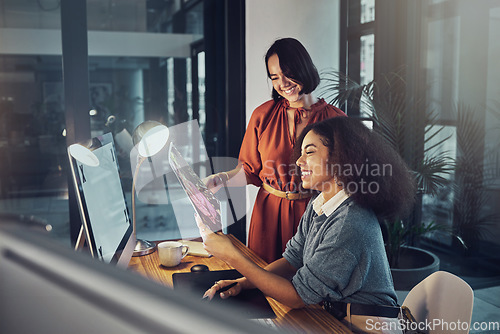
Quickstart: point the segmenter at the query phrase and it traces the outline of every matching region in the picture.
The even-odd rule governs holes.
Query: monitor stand
[[[121,267],[127,267],[131,257],[139,255],[135,255],[136,250],[139,245],[140,240],[136,240],[136,237],[131,237],[127,242],[124,253],[126,254],[119,257],[117,265]],[[85,230],[84,232],[84,227],[82,224],[74,249],[76,251],[83,251],[85,250],[91,252],[85,246],[87,240]],[[134,243],[136,249],[132,250],[131,243]],[[140,255],[145,255],[150,253],[153,251],[148,250],[149,253],[145,253]],[[152,245],[156,246],[155,244]],[[87,244],[88,246],[88,241]]]
[[[83,224],[80,229],[76,243],[74,249],[76,251],[82,250],[84,247],[86,239]]]

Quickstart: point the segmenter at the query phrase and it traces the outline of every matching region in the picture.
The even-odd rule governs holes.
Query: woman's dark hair
[[[302,143],[307,133],[312,131],[321,137],[322,142],[329,150],[328,170],[335,176],[338,184],[342,185],[345,191],[359,204],[365,207],[371,208],[380,219],[406,218],[415,201],[416,189],[416,183],[406,164],[394,148],[379,134],[368,128],[359,120],[346,117],[335,117],[316,123],[311,124],[304,129],[297,140],[294,156],[297,160],[300,156]]]
[[[275,41],[268,50],[265,57],[265,64],[268,76],[270,78],[268,63],[269,58],[275,54],[278,56],[281,70],[286,77],[298,83],[303,86],[301,94],[309,94],[320,84],[320,78],[318,72],[312,61],[311,57],[303,45],[297,40],[293,38],[283,38]],[[273,87],[272,96],[275,102],[276,102],[283,97],[278,94]]]

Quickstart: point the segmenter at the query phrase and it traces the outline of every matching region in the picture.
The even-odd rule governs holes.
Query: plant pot
[[[407,246],[402,247],[399,262],[400,268],[391,268],[391,272],[393,279],[395,290],[409,291],[417,284],[429,275],[439,270],[440,262],[437,256],[430,252],[420,248]]]

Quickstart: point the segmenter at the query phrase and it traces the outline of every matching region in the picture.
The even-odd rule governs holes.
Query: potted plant
[[[410,217],[400,217],[392,221],[381,222],[385,230],[386,248],[396,289],[401,290],[408,290],[432,272],[439,270],[439,259],[432,253],[412,246],[424,235],[437,230],[451,232],[449,228],[435,222],[421,223],[422,194],[436,195],[442,187],[449,184],[447,176],[454,168],[453,160],[446,153],[435,149],[451,137],[438,138],[444,128],[437,124],[437,119],[433,112],[420,100],[410,96],[402,71],[397,71],[383,76],[377,81],[372,81],[366,84],[360,84],[338,72],[324,73],[323,78],[327,83],[322,95],[329,103],[345,106],[349,109],[358,109],[360,116],[372,122],[374,131],[378,132],[398,151],[414,174],[417,183],[416,204]]]
[[[407,240],[411,238],[417,238],[433,232],[451,230],[445,226],[432,222],[425,224],[423,223],[417,226],[411,226],[403,220],[389,222],[385,221],[384,225],[386,228],[386,249],[394,284],[396,290],[409,290],[430,274],[439,270],[440,264],[439,258],[434,254],[424,249],[408,245]]]

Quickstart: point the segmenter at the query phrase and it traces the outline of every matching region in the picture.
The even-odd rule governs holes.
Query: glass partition
[[[0,8],[0,25],[2,40],[0,47],[0,160],[0,213],[32,216],[47,220],[53,227],[51,235],[70,245],[67,182],[67,164],[65,130],[64,95],[62,81],[62,68],[60,18],[60,1],[27,1],[5,0]]]
[[[130,198],[131,170],[129,157],[132,133],[135,127],[145,120],[157,120],[169,126],[199,117],[202,132],[205,115],[200,109],[204,106],[203,65],[197,60],[196,95],[192,89],[191,54],[192,46],[203,39],[203,1],[180,2],[176,1],[121,0],[112,2],[96,0],[87,0],[89,94],[89,109],[80,112],[88,114],[92,137],[111,131],[116,143],[123,185]],[[60,0],[31,1],[3,0],[0,9],[0,32],[2,39],[0,46],[0,175],[0,213],[15,213],[36,216],[50,221],[54,228],[52,234],[70,245],[68,194],[68,160],[66,150],[66,130],[62,67],[61,24]],[[146,212],[143,216],[147,228],[168,226],[169,208],[160,208],[152,215]]]

